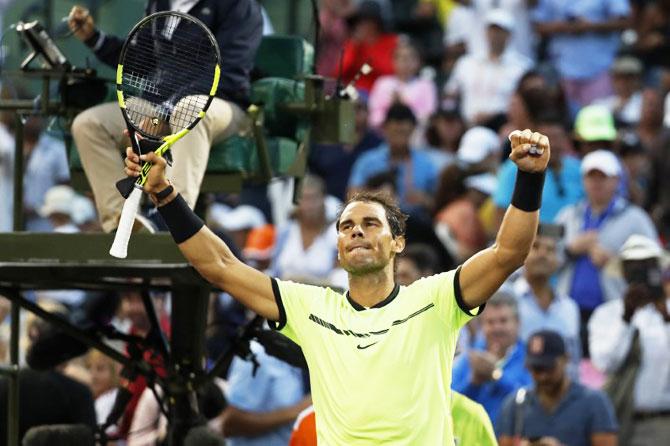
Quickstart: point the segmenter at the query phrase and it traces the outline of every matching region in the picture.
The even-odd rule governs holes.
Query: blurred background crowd
[[[548,432],[524,433],[524,437],[574,438],[616,432],[630,436],[618,444],[657,445],[670,438],[670,274],[664,249],[670,236],[670,0],[320,0],[317,73],[333,78],[334,86],[354,85],[355,145],[313,145],[299,202],[291,205],[285,182],[277,181],[267,187],[250,187],[238,195],[211,194],[201,197],[198,209],[244,260],[280,279],[346,288],[346,273],[337,267],[335,219],[339,204],[354,190],[384,190],[395,196],[409,217],[406,249],[397,261],[397,282],[406,286],[421,277],[454,268],[492,242],[513,193],[516,168],[507,158],[510,148],[507,136],[512,130],[530,128],[550,137],[552,156],[543,191],[539,233],[526,264],[462,332],[454,368],[453,388],[484,406],[502,443],[515,435],[514,410],[540,403],[518,391],[527,386],[548,394],[568,378],[572,398],[586,393],[590,403],[566,409],[559,403],[555,413],[572,412],[572,416],[557,416]],[[227,437],[230,444],[288,445],[293,420],[309,405],[309,386],[303,371],[266,354],[259,345],[251,344],[261,365],[255,375],[249,362],[236,359],[220,384],[226,402],[212,413],[210,426]],[[25,126],[25,213],[28,231],[86,232],[100,230],[92,201],[68,186],[69,172],[62,142],[43,132],[43,122],[31,117]],[[68,402],[94,410],[73,421],[105,420],[120,369],[101,354],[90,353],[49,371],[69,377],[68,386],[81,387]],[[129,445],[158,444],[166,425],[144,384],[120,429]],[[227,349],[239,327],[252,318],[226,294],[211,296],[209,357]],[[11,230],[12,120],[0,123],[0,231]],[[141,334],[148,324],[137,292],[121,294],[112,320],[121,330]],[[35,292],[34,300],[54,304],[54,311],[81,312],[87,296],[79,291]],[[152,294],[162,323],[168,326],[170,293]],[[626,396],[613,391],[607,380],[633,372]],[[41,333],[38,321],[27,320],[22,351]],[[544,351],[565,362],[531,362]],[[6,353],[7,326],[0,335],[0,354]],[[547,421],[530,418],[527,424],[535,427]],[[611,444],[572,441],[563,444]]]

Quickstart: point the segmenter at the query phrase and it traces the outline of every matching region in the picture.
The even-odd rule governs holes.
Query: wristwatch
[[[155,194],[154,195],[158,202],[165,200],[174,190],[174,187],[170,184],[170,185],[161,191]]]

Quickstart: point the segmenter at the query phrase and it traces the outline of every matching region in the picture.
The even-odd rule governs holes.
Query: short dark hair
[[[406,229],[406,223],[408,215],[403,213],[395,201],[387,193],[376,191],[361,191],[356,193],[345,202],[340,209],[336,221],[336,228],[339,232],[340,219],[343,211],[350,203],[358,202],[379,203],[385,210],[386,218],[391,230],[393,237],[404,236]]]
[[[423,243],[412,243],[407,245],[403,251],[399,256],[401,258],[406,258],[412,261],[420,271],[424,272],[427,271],[431,274],[435,274],[439,268],[439,260],[437,252],[433,246]]]
[[[396,102],[388,109],[384,122],[384,124],[391,122],[410,122],[415,126],[417,122],[416,116],[408,106],[404,104]]]
[[[397,169],[391,169],[386,171],[381,172],[370,177],[365,181],[364,188],[367,190],[378,190],[384,186],[388,185],[392,188],[394,192],[397,192]]]

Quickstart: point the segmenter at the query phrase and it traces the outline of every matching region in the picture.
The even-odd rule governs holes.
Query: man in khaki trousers
[[[191,208],[195,205],[206,168],[211,145],[245,129],[247,121],[244,110],[249,102],[249,76],[262,35],[262,19],[260,7],[255,0],[184,0],[170,3],[171,9],[187,13],[203,21],[215,35],[221,52],[221,80],[218,92],[202,121],[172,147],[174,164],[168,174],[175,186],[180,191]],[[76,117],[72,126],[72,134],[93,193],[102,227],[106,233],[116,229],[124,201],[114,184],[124,177],[123,148],[129,146],[129,140],[124,135],[125,124],[117,102],[101,104],[85,110]],[[88,10],[75,5],[69,15],[69,25],[75,36],[89,47],[101,61],[115,68],[119,58],[123,40],[98,30]],[[150,14],[159,10],[159,5],[166,2],[150,0],[145,13]]]

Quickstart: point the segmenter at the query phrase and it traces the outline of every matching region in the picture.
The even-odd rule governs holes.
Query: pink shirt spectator
[[[415,77],[407,82],[402,81],[397,77],[393,75],[387,75],[379,78],[375,83],[370,94],[368,105],[369,109],[369,123],[371,127],[378,128],[383,124],[387,111],[397,98],[411,109],[420,123],[425,123],[435,111],[437,107],[437,91],[433,82],[419,77]]]

